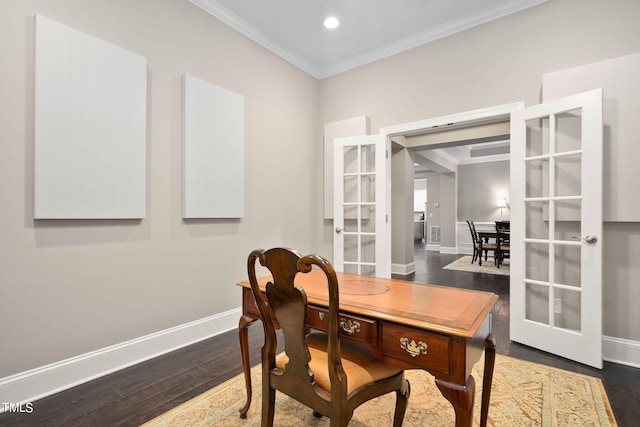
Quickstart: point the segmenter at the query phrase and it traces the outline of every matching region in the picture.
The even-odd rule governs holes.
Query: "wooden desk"
[[[496,347],[490,334],[490,313],[499,296],[490,293],[342,273],[337,273],[340,291],[341,336],[367,343],[375,356],[386,363],[404,369],[423,369],[435,376],[436,385],[453,406],[456,414],[456,426],[471,426],[476,382],[471,374],[472,367],[486,349],[481,414],[481,426],[486,424]],[[309,302],[307,322],[312,329],[326,330],[328,323],[328,294],[325,275],[315,268],[310,274],[298,273],[295,283],[305,289]],[[240,412],[242,417],[246,416],[252,398],[247,328],[260,318],[248,281],[238,283],[242,288],[242,302],[243,314],[239,323],[239,335],[248,400]],[[270,277],[258,278],[262,290]]]

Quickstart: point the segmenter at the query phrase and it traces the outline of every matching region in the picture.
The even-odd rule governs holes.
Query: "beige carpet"
[[[489,414],[488,425],[511,427],[534,426],[616,426],[607,396],[599,379],[513,358],[497,355]],[[239,375],[145,424],[144,427],[187,426],[260,426],[260,365],[252,369],[254,398],[246,420],[240,420],[237,410],[244,405],[246,398],[243,376]],[[453,426],[455,421],[453,408],[441,395],[430,375],[422,371],[415,370],[406,372],[411,385],[411,394],[404,423],[404,427],[441,426]],[[357,409],[349,427],[391,426],[396,395],[391,393],[364,404]],[[277,393],[275,426],[329,426],[328,418],[317,419],[313,417],[312,411],[281,393]],[[474,426],[479,425],[479,418],[483,360],[474,366],[474,376],[476,380],[476,396],[474,408]]]
[[[493,274],[500,275],[510,275],[510,267],[508,258],[498,269],[494,264],[493,258],[489,257],[485,262],[484,258],[482,266],[478,266],[478,261],[471,263],[472,257],[470,256],[464,256],[442,268],[444,269],[462,271]]]

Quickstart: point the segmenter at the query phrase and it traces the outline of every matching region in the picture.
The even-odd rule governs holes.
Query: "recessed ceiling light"
[[[332,16],[328,17],[324,20],[324,26],[329,29],[334,29],[338,27],[339,25],[339,21],[336,17]]]

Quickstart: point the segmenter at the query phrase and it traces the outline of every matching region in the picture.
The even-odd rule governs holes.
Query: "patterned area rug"
[[[488,426],[617,426],[601,381],[596,378],[504,356],[497,355],[488,421]],[[260,426],[260,364],[252,369],[254,392],[253,402],[245,420],[239,418],[238,410],[246,401],[246,397],[243,377],[239,375],[145,424],[144,427],[229,426]],[[432,376],[422,371],[413,370],[406,373],[411,385],[411,394],[404,422],[404,427],[441,426],[453,426],[455,422],[453,407],[444,398],[436,387]],[[278,391],[277,396],[274,426],[329,426],[328,418],[315,419],[311,410]],[[361,405],[355,412],[349,427],[366,427],[391,426],[396,394],[391,393]],[[474,425],[479,426],[483,359],[474,366],[474,377],[476,381],[476,393],[474,409]]]
[[[486,262],[483,258],[483,265],[479,266],[477,261],[471,264],[472,256],[465,256],[460,258],[444,267],[444,269],[462,271],[491,274],[502,275],[510,275],[510,266],[508,258],[498,269],[495,265],[492,258],[488,258]]]

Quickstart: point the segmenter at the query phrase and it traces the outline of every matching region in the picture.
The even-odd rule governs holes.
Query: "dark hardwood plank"
[[[27,426],[138,426],[242,372],[237,329],[153,359],[34,402],[34,410],[32,414],[0,413],[0,427]],[[500,298],[493,311],[493,330],[497,353],[598,377],[602,379],[620,427],[636,426],[640,415],[640,369],[605,362],[603,370],[598,370],[509,341],[509,278],[504,276],[443,270],[444,266],[460,257],[425,250],[423,244],[416,244],[416,272],[408,276],[393,276],[398,279],[495,292]],[[259,363],[262,341],[262,325],[258,322],[249,328],[249,338],[252,365]]]

